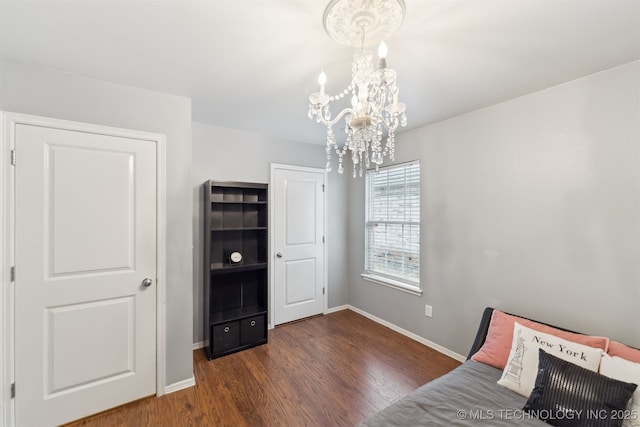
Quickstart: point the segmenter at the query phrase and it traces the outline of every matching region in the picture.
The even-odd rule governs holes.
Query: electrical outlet
[[[425,305],[425,316],[430,317],[432,317],[432,306],[428,305]]]

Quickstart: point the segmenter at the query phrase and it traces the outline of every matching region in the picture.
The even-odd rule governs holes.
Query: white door
[[[155,393],[156,363],[156,144],[149,141],[21,124],[17,124],[15,130],[16,167],[15,172],[15,340],[16,426],[56,425],[86,416]],[[150,287],[143,284],[145,277],[154,280]]]
[[[324,246],[323,242],[324,228],[324,171],[317,169],[275,167],[272,176],[272,182],[274,198],[273,254],[275,315],[275,325],[322,313],[324,309]]]

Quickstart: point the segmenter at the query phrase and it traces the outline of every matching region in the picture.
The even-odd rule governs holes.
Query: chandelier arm
[[[354,110],[351,108],[346,108],[340,112],[334,119],[330,121],[326,121],[325,124],[329,126],[332,126],[340,120],[344,115],[348,113],[352,113]]]

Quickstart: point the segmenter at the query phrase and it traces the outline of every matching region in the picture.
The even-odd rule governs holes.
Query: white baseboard
[[[199,341],[201,342],[197,342],[193,343],[193,350],[197,350],[203,348],[204,348],[208,345],[208,341]]]
[[[454,359],[461,362],[465,362],[466,357],[433,342],[389,322],[353,306],[347,304],[346,308],[351,310],[368,318],[393,330],[414,340]]]
[[[345,305],[338,306],[329,308],[323,313],[325,314],[329,314],[347,309],[351,308],[350,307],[350,306],[345,304]]]
[[[195,377],[193,375],[192,377],[185,380],[181,381],[165,386],[164,390],[165,394],[169,394],[177,391],[191,387],[196,385]]]

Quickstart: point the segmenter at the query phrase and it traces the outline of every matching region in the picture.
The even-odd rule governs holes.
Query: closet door
[[[59,425],[155,393],[156,369],[156,143],[152,141],[33,125],[16,124],[15,132],[16,165],[15,174],[15,341],[16,425]]]

